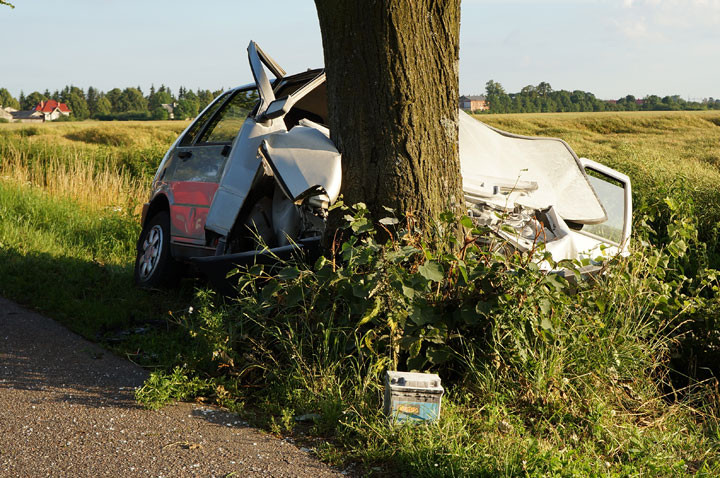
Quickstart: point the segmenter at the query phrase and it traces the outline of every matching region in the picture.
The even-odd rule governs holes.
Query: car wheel
[[[142,232],[139,240],[134,274],[135,282],[139,287],[148,288],[171,285],[178,282],[181,274],[179,265],[173,258],[170,251],[170,219],[167,212],[161,211],[151,218],[147,223]]]

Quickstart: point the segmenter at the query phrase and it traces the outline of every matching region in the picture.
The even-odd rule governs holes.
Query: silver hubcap
[[[148,279],[153,273],[157,267],[162,252],[163,236],[163,231],[161,225],[155,225],[148,233],[142,245],[142,256],[140,259],[140,278],[144,280]]]

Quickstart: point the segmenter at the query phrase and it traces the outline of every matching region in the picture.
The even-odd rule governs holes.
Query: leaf
[[[430,349],[426,352],[426,356],[433,365],[439,365],[446,362],[453,356],[453,352],[450,348],[446,346],[439,347]]]
[[[539,307],[540,309],[543,314],[549,314],[551,310],[551,305],[550,301],[547,297],[543,297],[538,301]]]
[[[401,262],[409,258],[419,252],[420,250],[411,246],[403,246],[400,250],[387,253],[387,259],[392,262],[396,263]]]
[[[444,277],[444,271],[441,264],[434,261],[428,260],[423,265],[418,268],[418,273],[423,277],[429,281],[438,282],[442,281]]]
[[[550,317],[543,317],[540,324],[543,330],[552,331],[553,327],[552,328],[552,323],[549,318]]]
[[[604,313],[606,309],[606,305],[607,303],[605,299],[601,298],[597,298],[595,301],[595,304],[601,313]]]
[[[363,217],[352,222],[351,227],[354,232],[359,234],[371,231],[375,228],[370,220],[370,219]]]
[[[556,291],[561,291],[565,289],[567,282],[558,274],[551,273],[545,276],[543,283],[547,284]]]
[[[285,267],[277,274],[277,278],[281,280],[288,281],[298,278],[300,276],[300,272],[297,267]]]
[[[374,307],[365,314],[357,324],[357,328],[369,322],[376,317],[377,317],[382,309],[382,301],[377,297],[375,301]]]
[[[679,207],[677,202],[674,198],[668,197],[667,196],[664,200],[665,203],[669,208],[672,212],[678,211]]]
[[[335,209],[344,207],[344,202],[340,199],[338,199],[335,203],[328,208],[328,211],[332,211]]]
[[[481,316],[485,317],[489,316],[490,313],[492,309],[492,304],[489,302],[482,301],[478,301],[475,308],[476,313],[480,315]]]
[[[469,284],[468,272],[467,271],[467,266],[465,262],[461,260],[458,260],[458,269],[460,272],[466,284]]]
[[[416,325],[421,326],[431,323],[435,322],[437,318],[432,308],[418,304],[417,300],[412,306],[410,313],[410,318]]]
[[[233,268],[227,273],[225,278],[228,279],[240,274],[241,272],[239,268],[235,267],[236,268]]]
[[[469,229],[473,229],[475,227],[471,218],[467,216],[463,216],[460,221],[463,226]]]
[[[456,220],[456,216],[454,212],[452,211],[445,211],[441,213],[439,217],[442,222],[446,224],[454,224]]]
[[[387,226],[395,225],[399,223],[400,222],[397,218],[391,217],[387,217],[380,219],[379,222],[380,223]]]
[[[304,296],[302,287],[296,285],[291,287],[287,290],[286,297],[286,305],[289,307],[297,306],[296,305],[303,300]]]
[[[420,352],[422,345],[422,338],[417,338],[411,345],[409,348],[409,352],[410,358],[414,358],[418,356]]]
[[[275,280],[270,280],[267,285],[263,287],[262,292],[262,297],[265,301],[271,298],[282,288],[279,283]]]
[[[475,325],[478,321],[479,317],[475,310],[468,308],[464,308],[459,311],[460,318],[466,325]]]
[[[416,294],[416,290],[414,288],[407,286],[404,283],[402,286],[402,291],[404,296],[410,299],[414,298]]]
[[[326,257],[321,255],[316,261],[314,267],[314,271],[319,271],[328,264],[328,261]]]
[[[248,270],[248,274],[256,276],[260,276],[264,271],[264,266],[261,264],[255,264]]]

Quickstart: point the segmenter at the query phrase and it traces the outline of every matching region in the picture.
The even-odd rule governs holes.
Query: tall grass
[[[0,129],[0,176],[19,184],[28,184],[38,187],[55,196],[72,199],[84,204],[101,207],[116,206],[132,209],[147,198],[149,183],[160,160],[182,126],[174,122],[151,126],[144,124],[131,124],[94,126],[84,123],[46,124],[42,126],[6,125]]]
[[[148,185],[146,180],[128,174],[124,169],[116,170],[107,165],[98,167],[84,158],[81,152],[75,152],[71,155],[66,154],[62,161],[56,157],[49,159],[42,164],[28,162],[19,149],[8,148],[0,169],[0,177],[5,181],[39,187],[54,197],[73,200],[84,205],[94,205],[98,207],[122,207],[133,210],[147,198]]]

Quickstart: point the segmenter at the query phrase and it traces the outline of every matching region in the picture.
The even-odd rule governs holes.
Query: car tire
[[[172,256],[170,249],[170,217],[166,211],[161,211],[152,217],[146,224],[141,233],[137,248],[137,254],[135,263],[134,278],[136,285],[142,288],[155,288],[165,286],[176,285],[181,277],[181,266]]]

